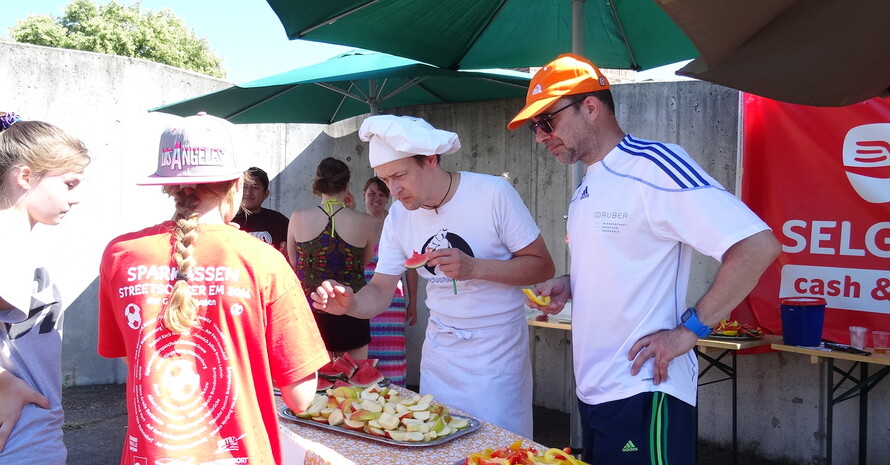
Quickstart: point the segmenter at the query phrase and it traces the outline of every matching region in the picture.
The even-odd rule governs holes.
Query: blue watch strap
[[[701,323],[697,316],[696,308],[690,306],[682,316],[682,325],[694,333],[700,338],[704,338],[710,335],[713,331],[711,328]]]

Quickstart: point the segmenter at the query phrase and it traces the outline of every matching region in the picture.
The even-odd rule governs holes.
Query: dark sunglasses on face
[[[552,113],[541,115],[537,121],[529,120],[529,128],[535,135],[539,128],[548,134],[552,133],[553,128],[550,122],[558,113],[583,101],[584,100],[577,100],[569,104]]]

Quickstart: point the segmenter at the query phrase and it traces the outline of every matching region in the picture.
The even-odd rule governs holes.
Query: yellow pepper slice
[[[527,288],[523,288],[522,290],[530,300],[539,305],[543,306],[548,305],[551,301],[550,296],[540,296],[535,294],[532,290]]]

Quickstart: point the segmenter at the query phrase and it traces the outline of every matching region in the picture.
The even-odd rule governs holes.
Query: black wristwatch
[[[697,316],[696,308],[690,306],[683,314],[681,318],[682,325],[694,333],[700,338],[704,338],[709,336],[713,332],[712,328],[701,323]]]

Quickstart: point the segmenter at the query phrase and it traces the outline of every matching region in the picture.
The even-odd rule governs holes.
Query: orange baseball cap
[[[511,130],[518,128],[527,120],[540,114],[554,102],[565,95],[579,94],[603,90],[610,88],[609,82],[592,62],[581,56],[574,54],[563,54],[542,68],[535,74],[530,83],[525,106],[507,126]]]

